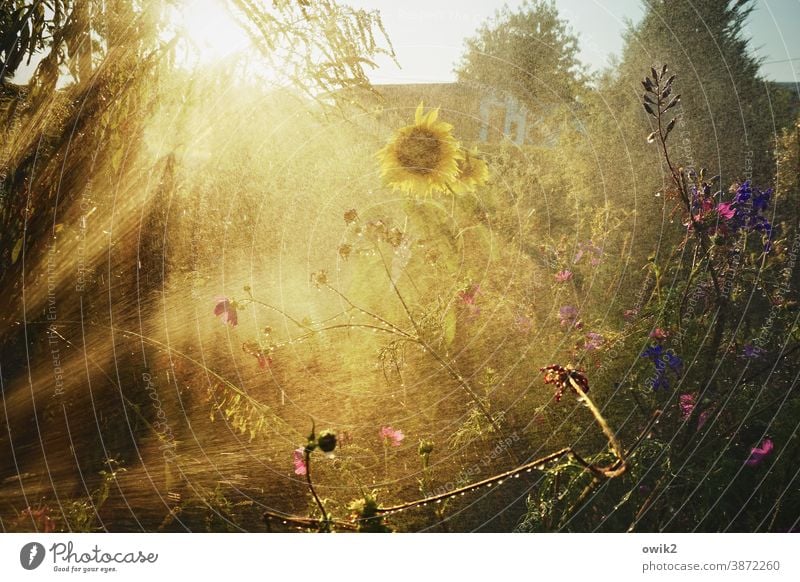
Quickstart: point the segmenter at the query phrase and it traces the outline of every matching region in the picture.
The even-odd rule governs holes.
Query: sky
[[[446,82],[455,80],[453,69],[463,53],[465,39],[473,35],[480,26],[505,4],[506,0],[338,0],[343,4],[380,11],[387,31],[395,49],[401,68],[389,59],[378,59],[379,68],[369,73],[372,83],[403,83]],[[579,38],[581,60],[594,72],[608,66],[610,57],[620,54],[623,43],[622,35],[628,22],[636,22],[642,18],[644,0],[556,0],[557,9]],[[757,56],[763,57],[762,74],[771,81],[800,82],[800,0],[755,0],[755,9],[745,29],[752,40],[751,45]],[[235,44],[242,31],[227,19],[219,0],[183,0],[191,17],[186,24],[193,29],[201,28],[204,33],[226,47]],[[17,82],[25,82],[33,67],[23,67],[17,77]],[[507,4],[513,9],[521,5],[524,0],[508,0]],[[700,2],[715,2],[723,0],[696,0]]]
[[[395,0],[343,0],[353,6],[379,9],[388,33],[394,45],[402,70],[388,60],[380,60],[381,67],[369,76],[376,83],[446,82],[454,80],[453,68],[463,52],[464,39],[470,37],[482,23],[506,2],[512,9],[522,5],[521,0]],[[643,0],[556,0],[556,5],[562,17],[569,22],[580,41],[580,59],[595,72],[608,65],[610,56],[621,52],[623,42],[622,35],[628,21],[638,22],[643,14]],[[745,32],[753,39],[751,44],[757,55],[770,63],[763,65],[762,72],[767,79],[777,81],[799,81],[800,74],[800,0],[758,0]],[[700,2],[720,0],[696,0]]]

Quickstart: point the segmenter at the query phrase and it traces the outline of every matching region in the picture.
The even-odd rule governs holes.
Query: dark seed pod
[[[676,124],[677,118],[673,118],[669,123],[666,128],[664,136],[664,140],[667,140],[666,139]]]
[[[651,115],[655,117],[656,116],[652,107],[648,103],[644,102],[643,105],[645,110]]]
[[[333,451],[336,447],[337,443],[337,438],[334,432],[329,430],[323,430],[317,440],[317,444],[321,450],[325,453],[329,453]]]

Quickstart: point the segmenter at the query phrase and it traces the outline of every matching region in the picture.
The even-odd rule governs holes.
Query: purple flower
[[[760,446],[752,448],[749,458],[746,461],[746,465],[751,466],[756,466],[762,463],[774,448],[773,440],[766,438],[761,442]]]
[[[559,308],[559,313],[560,325],[563,327],[570,326],[580,330],[584,325],[578,319],[578,310],[573,306],[567,305]]]
[[[578,243],[576,253],[573,260],[573,264],[578,264],[585,254],[588,253],[592,255],[590,262],[591,265],[595,266],[600,263],[603,252],[601,248],[597,246],[590,240],[590,241]]]
[[[307,475],[307,468],[305,460],[305,451],[304,447],[299,447],[293,451],[293,455],[294,473],[298,475]]]
[[[214,315],[219,317],[223,323],[235,328],[238,324],[238,316],[235,302],[224,296],[219,296],[215,298],[216,304],[214,308]]]
[[[753,343],[747,343],[743,348],[742,353],[742,357],[749,359],[756,359],[762,356],[765,350],[759,347],[752,344]]]
[[[593,351],[597,350],[602,346],[604,342],[604,338],[600,333],[590,332],[586,334],[587,340],[584,345],[584,349],[588,351]]]
[[[401,430],[392,428],[391,426],[382,427],[379,433],[384,440],[385,444],[390,444],[395,447],[400,446],[405,436]]]
[[[661,344],[655,344],[647,348],[642,352],[642,356],[651,360],[654,365],[655,371],[655,376],[651,378],[648,382],[652,389],[655,391],[669,388],[670,384],[667,378],[667,372],[670,371],[677,377],[680,375],[683,365],[681,358],[675,354],[671,350],[667,351]]]
[[[532,322],[531,318],[521,314],[515,317],[514,322],[516,327],[520,333],[526,334],[530,332],[532,328]]]
[[[573,273],[569,270],[566,269],[559,272],[555,275],[555,281],[558,283],[563,283],[568,281],[573,278]]]

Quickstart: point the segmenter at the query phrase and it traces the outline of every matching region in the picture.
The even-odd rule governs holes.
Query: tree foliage
[[[574,100],[585,80],[585,74],[578,58],[578,39],[570,30],[566,21],[561,19],[554,3],[541,0],[525,1],[518,10],[512,11],[507,6],[498,11],[495,16],[478,30],[476,35],[466,41],[466,51],[456,70],[460,81],[477,82],[489,88],[507,91],[527,104],[568,102]]]

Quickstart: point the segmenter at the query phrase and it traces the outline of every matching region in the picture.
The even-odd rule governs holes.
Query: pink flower
[[[768,455],[770,454],[774,447],[772,439],[766,438],[761,443],[759,447],[755,447],[751,449],[750,457],[746,460],[746,465],[751,466],[756,466],[763,462]]]
[[[717,212],[722,219],[728,220],[732,219],[735,215],[735,210],[732,206],[732,202],[727,202],[718,204],[716,208]]]
[[[229,298],[223,296],[219,296],[215,298],[216,304],[214,310],[214,315],[220,317],[222,322],[236,328],[238,324],[238,317],[235,305]]]
[[[38,533],[51,533],[55,531],[55,521],[50,515],[50,508],[46,506],[35,509],[28,507],[19,514],[18,523],[22,523],[28,520],[32,520]]]
[[[297,475],[307,475],[307,468],[305,460],[305,449],[302,447],[293,450],[293,455],[294,473]]]
[[[691,414],[694,409],[696,403],[694,395],[690,394],[682,394],[679,398],[679,407],[681,411],[682,420],[686,420]]]
[[[701,430],[707,421],[709,417],[711,412],[708,410],[704,410],[706,411],[701,412],[698,419],[698,423],[697,430]]]
[[[404,434],[401,430],[392,428],[391,426],[386,426],[381,428],[380,433],[381,438],[383,438],[386,443],[389,443],[393,446],[399,446],[404,439]]]
[[[588,351],[593,351],[597,350],[602,346],[604,342],[604,338],[600,333],[590,332],[586,334],[587,340],[584,345],[584,349]]]
[[[623,314],[623,318],[627,321],[631,320],[637,316],[638,314],[638,309],[626,309]]]
[[[567,282],[573,278],[573,273],[569,270],[566,269],[559,272],[555,275],[555,281],[559,283]]]
[[[466,305],[475,305],[477,295],[480,291],[480,286],[477,284],[471,284],[468,288],[459,292],[458,294],[462,301]]]
[[[669,334],[661,328],[657,327],[649,334],[649,337],[657,341],[661,341],[667,338]]]

